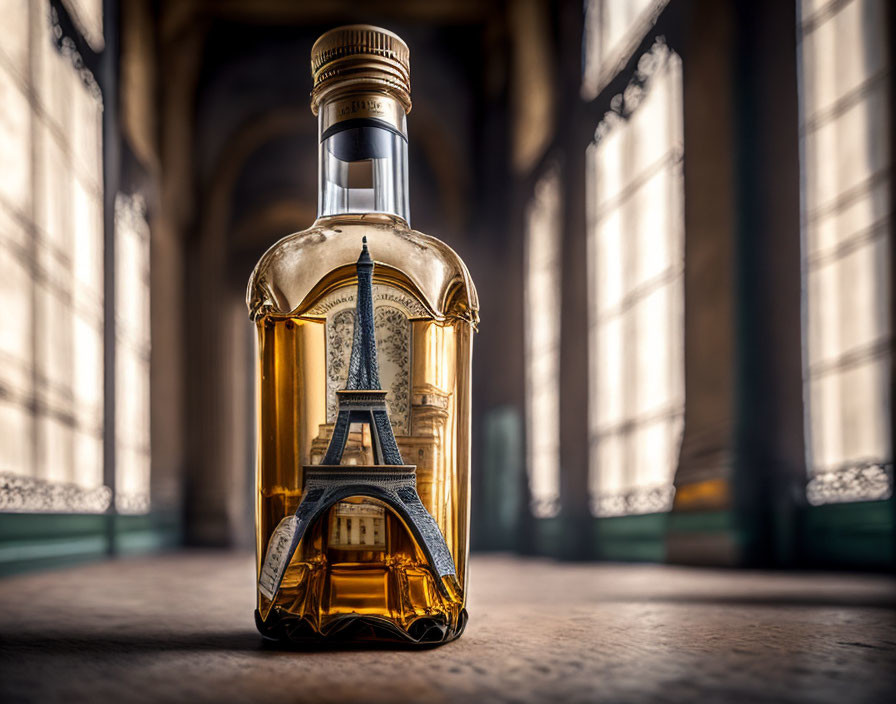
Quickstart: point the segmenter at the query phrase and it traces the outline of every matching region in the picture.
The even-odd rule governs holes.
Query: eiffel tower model
[[[260,590],[273,601],[286,568],[307,530],[335,504],[349,497],[369,497],[384,503],[402,519],[423,551],[435,582],[446,596],[454,596],[445,581],[455,583],[455,568],[453,558],[437,523],[422,503],[416,488],[416,466],[403,464],[390,421],[386,401],[387,391],[381,389],[378,368],[372,294],[373,262],[364,236],[357,265],[358,286],[352,346],[346,388],[338,391],[338,414],[328,447],[321,464],[303,466],[304,493],[288,531],[276,531],[271,539],[259,585]],[[374,460],[374,465],[340,465],[351,425],[356,422],[369,423]]]
[[[381,389],[376,347],[372,297],[372,275],[374,266],[364,237],[362,241],[362,250],[356,264],[358,284],[352,346],[346,388],[337,391],[338,413],[331,439],[321,465],[339,465],[345,448],[351,423],[356,422],[368,423],[371,433],[375,465],[404,466],[389,419],[386,401],[387,391]]]

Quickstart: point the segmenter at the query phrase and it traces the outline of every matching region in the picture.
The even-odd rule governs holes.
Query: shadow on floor
[[[268,650],[263,641],[254,628],[230,632],[183,634],[160,633],[156,634],[139,633],[135,634],[121,633],[62,633],[58,632],[18,634],[0,633],[0,653],[7,652],[21,657],[31,651],[46,655],[56,654],[63,655],[77,652],[81,655],[91,655],[102,656],[112,654],[119,656],[160,652],[182,651],[189,652],[234,651],[247,652]]]
[[[896,596],[875,594],[866,596],[805,595],[745,594],[692,595],[682,594],[669,594],[667,595],[649,595],[630,597],[619,595],[610,595],[599,599],[599,603],[650,603],[727,606],[732,607],[743,607],[820,608],[870,608],[896,611]]]
[[[0,659],[5,655],[14,655],[17,659],[31,654],[52,655],[69,655],[76,652],[80,657],[113,655],[117,657],[179,651],[186,653],[240,652],[245,654],[264,653],[266,658],[279,653],[288,654],[300,653],[304,654],[370,651],[417,651],[431,649],[438,646],[410,646],[399,643],[349,643],[341,642],[301,645],[282,645],[263,639],[254,628],[232,632],[183,634],[173,635],[169,633],[150,634],[144,633],[131,635],[118,633],[46,633],[10,634],[0,632]]]

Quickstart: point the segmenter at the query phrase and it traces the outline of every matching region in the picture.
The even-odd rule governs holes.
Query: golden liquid
[[[420,548],[399,517],[373,499],[353,498],[336,505],[307,532],[287,569],[274,603],[259,593],[258,608],[265,634],[301,640],[296,634],[318,636],[336,632],[339,622],[359,616],[381,622],[417,637],[422,624],[434,622],[444,627],[443,641],[453,639],[463,627],[468,544],[470,359],[473,327],[466,320],[413,319],[409,321],[410,353],[410,406],[407,427],[395,436],[405,463],[417,466],[417,489],[423,503],[438,524],[455,561],[456,578],[438,585]],[[257,553],[260,566],[273,530],[284,517],[294,513],[302,497],[302,466],[319,463],[333,427],[327,424],[327,324],[324,318],[298,314],[286,316],[269,314],[257,320],[259,364],[259,428],[257,490]],[[348,504],[366,504],[363,510],[383,517],[366,519],[355,545],[346,546],[349,520],[339,524],[338,509]],[[364,432],[352,432],[342,462],[365,464],[369,445]],[[329,291],[356,286],[355,272],[345,270],[325,288]],[[311,301],[305,310],[312,310],[317,301]],[[374,285],[382,282],[374,271]],[[301,621],[301,630],[291,627]]]

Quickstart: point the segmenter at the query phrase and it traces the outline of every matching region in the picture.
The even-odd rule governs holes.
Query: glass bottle
[[[359,25],[336,28],[322,35],[312,48],[312,111],[319,117],[319,217],[309,229],[284,237],[259,260],[248,285],[247,304],[258,335],[258,443],[256,517],[258,588],[256,622],[264,637],[289,642],[345,640],[392,641],[429,645],[454,640],[464,629],[469,528],[471,352],[478,315],[477,293],[464,263],[446,244],[409,227],[406,115],[410,110],[409,49],[397,35],[379,28]],[[402,458],[383,468],[382,432],[352,415],[337,471],[321,462],[332,457],[333,433],[350,382],[366,295],[370,297],[375,361],[391,432]],[[371,489],[322,505],[316,500],[338,477],[379,477],[404,471],[425,511],[412,516],[397,502]],[[417,530],[423,524],[438,527],[436,531]],[[450,557],[439,566],[436,552]]]

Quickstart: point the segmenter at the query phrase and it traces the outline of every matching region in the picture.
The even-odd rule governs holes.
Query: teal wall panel
[[[131,516],[76,514],[30,514],[0,513],[0,576],[40,569],[68,566],[116,555],[138,554],[172,548],[181,543],[180,523],[176,515],[154,514]]]
[[[665,558],[665,537],[667,529],[669,514],[664,513],[612,517],[594,519],[594,557],[604,560],[634,562],[662,562]]]
[[[894,502],[892,498],[886,501],[858,502],[806,507],[802,528],[800,562],[807,566],[830,567],[844,567],[864,569],[892,569],[896,564],[896,522],[894,518]]]

